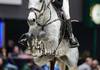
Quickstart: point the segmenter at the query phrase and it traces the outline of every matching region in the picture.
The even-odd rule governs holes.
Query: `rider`
[[[69,35],[70,43],[72,45],[72,49],[73,48],[77,46],[79,46],[79,44],[77,40],[74,36],[72,29],[72,26],[70,18],[69,7],[69,0],[52,0],[52,4],[58,9],[60,9],[64,12],[63,13],[64,18],[68,21],[66,22],[67,24],[67,30]]]

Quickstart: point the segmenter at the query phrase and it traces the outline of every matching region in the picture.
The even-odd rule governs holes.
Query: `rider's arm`
[[[63,0],[63,4],[62,9],[65,16],[65,18],[69,20],[70,18],[69,5],[69,0]]]

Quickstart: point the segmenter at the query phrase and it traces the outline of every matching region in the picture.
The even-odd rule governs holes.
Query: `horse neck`
[[[56,11],[51,3],[50,3],[49,7],[51,11],[52,20],[53,19],[59,19],[59,18]]]
[[[56,19],[60,19],[59,18],[56,11],[51,3],[47,6],[46,5],[45,11],[44,11],[42,16],[40,16],[39,20],[38,18],[39,22],[44,22],[45,23],[50,17],[50,20],[48,22],[52,21]],[[51,15],[50,13],[51,11]]]

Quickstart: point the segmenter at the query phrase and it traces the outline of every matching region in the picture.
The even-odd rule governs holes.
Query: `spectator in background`
[[[50,70],[49,65],[46,64],[42,66],[42,69],[45,70],[49,70],[49,68]],[[55,70],[57,70],[56,68]]]
[[[0,56],[0,70],[4,70],[4,66],[3,63],[4,63],[2,58]]]
[[[42,70],[42,68],[38,67],[33,61],[31,58],[28,62],[29,63],[27,63],[23,66],[21,70]]]
[[[94,59],[92,63],[92,67],[91,65],[92,69],[93,70],[99,70],[99,63],[97,59]]]
[[[7,53],[5,48],[3,47],[1,48],[0,49],[0,57],[5,58],[7,57],[6,53]]]
[[[18,67],[15,65],[14,64],[12,59],[8,59],[7,63],[5,65],[4,70],[18,70]]]
[[[7,52],[9,57],[9,53],[10,55],[13,51],[14,45],[14,41],[12,40],[8,40],[8,43],[6,49],[7,47]]]
[[[8,56],[11,58],[17,58],[20,53],[20,50],[18,46],[16,46],[13,48],[13,52]]]
[[[78,69],[79,70],[91,70],[92,60],[92,58],[91,57],[87,57],[84,63],[79,66]]]
[[[6,47],[5,49],[3,46],[2,51],[3,58],[7,58],[7,52]]]
[[[6,49],[4,48],[0,48],[0,57],[5,58],[6,58]]]

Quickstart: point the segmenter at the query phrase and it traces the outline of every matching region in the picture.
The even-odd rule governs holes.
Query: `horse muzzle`
[[[28,18],[29,21],[36,22],[36,13],[33,11],[29,13]]]

